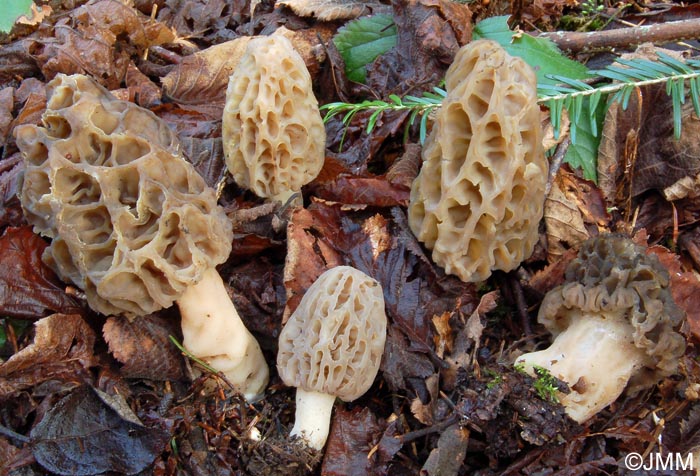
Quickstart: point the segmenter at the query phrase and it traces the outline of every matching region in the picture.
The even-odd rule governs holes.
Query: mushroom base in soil
[[[677,371],[679,359],[685,351],[685,339],[678,331],[685,314],[673,301],[668,273],[655,256],[645,253],[645,249],[624,236],[614,234],[599,236],[583,243],[576,258],[569,263],[565,272],[566,282],[546,293],[539,310],[538,319],[554,336],[553,344],[547,349],[522,355],[516,360],[534,377],[534,366],[542,367],[570,386],[572,392],[561,396],[561,401],[570,417],[581,424],[617,399],[623,391],[631,395],[656,384]]]
[[[322,449],[328,437],[333,406],[336,399],[337,398],[333,395],[298,388],[296,392],[296,404],[295,423],[291,431],[290,436],[296,436],[301,438],[306,441],[307,445],[312,448],[318,450]]]
[[[555,377],[569,385],[571,392],[567,394],[558,393],[559,400],[570,417],[580,423],[587,420],[617,399],[623,392],[632,374],[648,363],[648,358],[642,349],[637,348],[629,337],[633,331],[629,324],[601,316],[585,315],[556,337],[550,348],[522,355],[516,361],[516,365],[522,365],[530,375],[535,375],[534,367],[538,366],[546,369]]]
[[[225,286],[218,272],[213,268],[204,272],[201,280],[196,284],[186,289],[177,302],[181,315],[181,323],[184,347],[195,356],[203,360],[216,370],[223,373],[227,380],[236,388],[241,389],[247,401],[252,402],[260,398],[268,381],[269,371],[263,355],[258,343],[244,325],[227,293]]]

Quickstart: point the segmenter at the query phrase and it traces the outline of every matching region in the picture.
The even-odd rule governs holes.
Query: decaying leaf
[[[423,466],[421,473],[430,476],[456,476],[459,472],[466,454],[470,433],[468,429],[456,424],[449,427],[441,433],[436,447],[431,452]]]
[[[329,435],[322,466],[322,475],[327,476],[366,476],[372,472],[372,459],[369,451],[378,443],[385,428],[386,424],[378,420],[376,416],[367,408],[356,408],[352,410],[336,409]]]
[[[443,0],[410,0],[405,2],[392,2],[394,19],[398,33],[397,44],[393,49],[381,56],[367,68],[367,84],[381,94],[391,92],[401,95],[408,91],[428,90],[443,79],[446,68],[451,62],[458,48],[470,41],[472,28],[471,13],[466,4]]]
[[[153,380],[181,380],[185,378],[184,360],[181,353],[170,340],[169,336],[178,334],[177,320],[164,318],[157,315],[147,315],[131,321],[122,317],[112,316],[108,318],[103,327],[103,335],[110,351],[118,361],[122,363],[121,374],[127,378],[141,378]]]
[[[162,428],[144,426],[119,394],[110,395],[89,386],[81,386],[71,392],[48,411],[31,432],[34,456],[41,465],[48,470],[61,475],[83,476],[112,472],[127,474],[137,474],[148,466],[162,451],[170,435]]]
[[[89,382],[92,378],[90,368],[97,363],[93,353],[93,348],[96,338],[94,331],[79,314],[54,314],[37,321],[34,342],[18,352],[0,365],[0,400],[10,397],[18,391],[32,387],[46,381],[54,380],[64,382],[71,385],[82,381]]]
[[[548,261],[552,262],[559,258],[566,250],[576,246],[590,236],[585,227],[582,214],[571,197],[571,189],[564,189],[569,192],[569,196],[562,190],[561,175],[558,175],[552,185],[551,190],[545,201],[544,208],[544,218],[548,243]]]
[[[278,0],[277,5],[287,6],[293,10],[298,16],[313,16],[323,21],[346,20],[376,12],[386,10],[386,6],[375,0]]]
[[[0,268],[0,314],[20,318],[38,319],[52,312],[71,313],[81,313],[81,308],[77,300],[66,293],[64,285],[50,268],[43,263],[41,257],[48,244],[34,233],[28,225],[18,228],[8,228],[0,239],[0,262],[4,263]]]
[[[244,36],[226,42],[220,43],[185,57],[172,71],[162,78],[163,94],[169,98],[183,105],[197,105],[204,104],[221,107],[217,117],[221,117],[229,78],[242,57],[249,41],[255,37]]]

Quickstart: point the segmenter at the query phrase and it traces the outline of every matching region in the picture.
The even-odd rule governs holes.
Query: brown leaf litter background
[[[369,135],[365,130],[370,113],[359,113],[347,128],[336,117],[328,122],[326,161],[320,176],[304,189],[305,207],[294,209],[268,203],[237,187],[224,168],[220,118],[228,77],[250,38],[282,29],[303,55],[321,103],[422,93],[439,84],[457,49],[470,41],[475,20],[511,12],[523,29],[552,29],[578,2],[554,0],[528,2],[423,0],[360,1],[314,0],[174,0],[76,1],[44,4],[41,18],[17,26],[0,47],[0,322],[5,344],[0,350],[0,474],[118,474],[189,475],[280,474],[369,475],[621,474],[620,455],[654,449],[684,453],[700,447],[700,372],[696,348],[700,333],[700,199],[697,194],[700,152],[699,121],[686,104],[681,141],[672,139],[671,105],[661,88],[650,87],[634,92],[628,108],[611,107],[605,119],[597,185],[565,165],[552,176],[537,250],[516,273],[497,273],[485,283],[465,284],[436,267],[407,226],[406,211],[411,183],[420,168],[421,148],[415,126],[403,142],[408,112],[386,112]],[[261,343],[273,374],[265,399],[252,406],[186,359],[170,339],[180,340],[177,310],[167,310],[132,321],[96,315],[85,305],[80,291],[61,282],[40,258],[48,242],[31,232],[16,196],[24,168],[11,131],[19,124],[38,124],[46,102],[45,83],[59,73],[87,73],[119,97],[151,109],[177,132],[185,154],[210,185],[221,190],[220,201],[234,225],[233,252],[220,270],[242,318]],[[633,398],[622,398],[582,427],[566,417],[561,407],[536,395],[531,378],[514,370],[511,362],[521,353],[547,344],[548,336],[533,319],[544,294],[563,281],[563,272],[583,239],[612,231],[627,233],[658,256],[671,273],[674,299],[688,312],[684,332],[690,343],[678,375]],[[353,403],[337,404],[321,465],[310,471],[302,463],[277,459],[294,418],[294,390],[284,386],[274,372],[278,332],[314,279],[327,268],[349,264],[377,279],[384,289],[389,328],[382,368],[370,392]],[[377,13],[391,13],[398,29],[398,45],[367,66],[367,85],[349,83],[331,38],[350,18]],[[664,9],[642,1],[646,22],[699,17],[698,6],[669,5]],[[86,459],[93,452],[113,455],[111,462]],[[77,461],[61,461],[61,451],[75,451]],[[71,432],[64,449],[55,445],[64,431]],[[634,22],[641,19],[621,10],[617,15]],[[605,54],[578,60],[610,61]],[[210,395],[202,390],[213,381],[216,391]],[[617,11],[605,2],[606,14]]]

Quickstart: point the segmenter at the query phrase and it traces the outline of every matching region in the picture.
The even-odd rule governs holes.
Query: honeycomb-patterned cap
[[[582,243],[577,257],[568,264],[566,271],[566,283],[553,289],[545,296],[538,314],[538,321],[556,336],[571,325],[573,320],[583,318],[587,315],[605,315],[608,320],[619,319],[629,324],[631,339],[636,347],[643,350],[647,358],[645,368],[636,373],[630,380],[629,388],[644,388],[677,371],[679,359],[685,352],[685,339],[678,330],[685,316],[684,311],[675,303],[671,292],[669,274],[654,254],[647,254],[645,249],[623,235],[609,234],[592,238]]]
[[[363,395],[371,386],[378,371],[385,344],[387,323],[382,290],[379,283],[359,270],[348,266],[339,266],[326,271],[309,287],[297,308],[291,316],[280,334],[277,364],[279,375],[287,385],[337,396],[345,401],[352,401]]]
[[[49,83],[47,108],[42,118],[43,126],[26,125],[16,129],[16,139],[26,165],[20,196],[25,215],[36,231],[53,239],[42,257],[61,277],[84,290],[90,307],[104,314],[144,315],[171,305],[188,286],[198,281],[204,270],[224,261],[229,255],[232,237],[231,223],[217,203],[215,193],[179,152],[177,139],[165,123],[152,113],[132,103],[115,99],[110,93],[88,77],[59,75]]]
[[[260,197],[285,199],[292,193],[298,191],[318,175],[323,165],[325,156],[325,130],[316,99],[313,93],[311,77],[301,56],[296,52],[288,39],[280,34],[252,39],[249,43],[247,49],[235,71],[230,77],[222,120],[222,134],[227,167],[238,184],[251,190]]]
[[[479,40],[468,44],[460,49],[446,75],[447,94],[424,148],[422,168],[412,187],[408,213],[409,225],[416,236],[431,251],[434,262],[464,281],[473,282],[487,279],[493,270],[510,271],[531,255],[538,238],[538,225],[542,216],[547,176],[547,165],[543,148],[539,108],[537,102],[535,73],[522,59],[509,56],[495,41]]]

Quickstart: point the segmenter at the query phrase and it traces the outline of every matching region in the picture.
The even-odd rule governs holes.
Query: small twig
[[[442,421],[433,425],[418,430],[395,436],[403,444],[407,443],[436,432],[439,432],[457,423],[459,418],[454,414]]]
[[[0,424],[0,434],[1,434],[7,437],[23,443],[30,443],[31,439],[21,434],[17,433],[10,429]]]
[[[550,163],[548,180],[545,187],[545,197],[549,196],[552,186],[552,185],[561,166],[571,141],[570,136],[567,135],[558,145]]]
[[[700,38],[700,19],[686,20],[602,31],[586,32],[554,32],[542,33],[537,36],[548,38],[563,50],[572,53],[582,53],[633,46],[648,42],[660,44]]]

